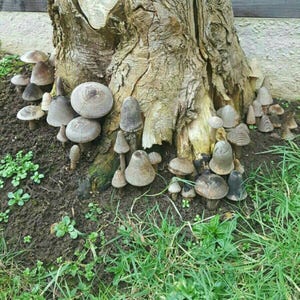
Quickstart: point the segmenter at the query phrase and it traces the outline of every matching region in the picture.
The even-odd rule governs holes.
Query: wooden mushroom
[[[76,166],[80,158],[80,149],[78,145],[73,145],[70,149],[69,157],[70,159],[70,170],[75,170],[76,168]]]
[[[124,134],[120,129],[117,134],[117,136],[114,147],[114,151],[120,156],[120,168],[121,172],[124,172],[126,167],[126,160],[125,155],[130,149],[130,148],[124,136]]]
[[[29,106],[23,107],[17,114],[17,118],[24,121],[29,121],[29,129],[31,130],[35,129],[36,125],[36,120],[38,120],[42,117],[43,117],[45,113],[41,110],[40,106],[30,105]]]

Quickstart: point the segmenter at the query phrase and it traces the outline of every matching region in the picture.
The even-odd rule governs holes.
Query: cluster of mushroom
[[[29,127],[31,130],[35,128],[36,123],[34,123],[45,115],[45,113],[42,109],[40,104],[44,93],[51,90],[54,79],[54,69],[52,65],[48,55],[41,51],[36,50],[32,51],[28,51],[19,58],[25,63],[34,64],[30,77],[25,75],[21,74],[16,75],[11,78],[11,83],[15,85],[18,93],[22,95],[23,100],[30,104],[20,110],[17,115],[17,118],[29,122]]]
[[[120,129],[117,134],[116,140],[114,146],[114,151],[120,156],[120,168],[116,170],[112,179],[112,186],[121,189],[128,183],[134,186],[140,187],[148,185],[154,181],[156,174],[157,165],[161,162],[162,158],[160,154],[156,152],[147,153],[142,150],[137,150],[138,147],[137,142],[137,135],[141,130],[143,126],[142,113],[138,101],[132,97],[126,98],[122,104],[120,116]]]
[[[273,104],[274,102],[270,92],[270,85],[268,77],[264,76],[258,65],[257,61],[255,59],[250,61],[251,72],[250,77],[257,95],[256,98],[250,106],[249,106],[246,119],[246,123],[251,126],[257,126],[258,130],[265,133],[272,132],[276,128],[281,128],[281,136],[283,139],[290,140],[294,139],[295,137],[291,130],[297,128],[298,126],[294,118],[294,114],[292,113],[287,114],[287,116],[283,117],[285,112],[283,108],[278,104]]]

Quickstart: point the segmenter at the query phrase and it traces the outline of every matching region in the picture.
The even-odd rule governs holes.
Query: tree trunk
[[[69,91],[79,84],[86,81],[97,81],[108,85],[112,91],[115,102],[113,110],[105,121],[103,130],[104,140],[109,141],[119,127],[119,113],[123,100],[130,95],[138,100],[144,115],[144,126],[142,136],[142,147],[146,149],[167,142],[176,146],[178,156],[193,159],[201,158],[201,153],[210,153],[213,142],[207,120],[218,108],[230,103],[241,115],[254,96],[248,78],[249,68],[234,28],[231,0],[213,0],[209,1],[197,0],[184,1],[180,0],[109,0],[104,1],[88,0],[49,0],[49,11],[54,27],[54,42],[57,60],[56,68],[57,76],[62,77]],[[108,153],[101,153],[96,161],[101,165],[105,160],[107,168],[104,173],[111,169],[113,157]]]

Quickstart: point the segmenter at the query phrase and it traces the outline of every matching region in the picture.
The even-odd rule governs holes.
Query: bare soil
[[[37,259],[49,264],[60,256],[70,260],[74,254],[74,250],[81,247],[84,241],[80,238],[73,240],[66,236],[58,239],[51,231],[51,227],[55,222],[59,222],[64,215],[68,215],[76,220],[76,228],[83,233],[88,233],[102,227],[106,240],[114,239],[122,216],[132,213],[143,216],[147,210],[157,204],[162,212],[172,211],[175,218],[178,222],[182,220],[193,220],[196,214],[207,216],[217,213],[214,211],[208,211],[199,196],[192,201],[189,208],[183,208],[181,196],[172,203],[165,193],[152,197],[140,196],[147,192],[151,194],[160,193],[165,187],[171,176],[166,167],[169,160],[174,154],[171,147],[160,149],[165,161],[159,166],[158,175],[151,187],[137,188],[128,185],[121,191],[117,191],[109,187],[103,191],[91,191],[86,177],[99,143],[102,137],[93,142],[88,152],[83,155],[75,171],[70,171],[68,153],[72,144],[68,143],[64,149],[56,138],[58,128],[50,127],[44,118],[39,121],[36,130],[30,130],[27,123],[16,119],[17,112],[23,107],[27,105],[10,82],[10,76],[0,80],[0,159],[9,153],[14,155],[22,149],[25,153],[32,150],[34,154],[33,162],[40,164],[40,171],[45,177],[40,184],[34,184],[29,179],[22,182],[21,187],[31,195],[31,200],[21,207],[16,206],[11,211],[8,223],[0,223],[0,228],[9,248],[18,250],[26,249],[22,256],[24,263],[28,265],[34,264]],[[252,170],[265,163],[279,159],[271,154],[257,154],[269,150],[270,146],[285,143],[280,138],[280,129],[276,129],[273,133],[261,133],[256,130],[251,130],[251,144],[243,149],[242,162],[246,170],[245,177]],[[85,218],[89,202],[98,203],[103,212],[99,223],[91,222]],[[17,189],[7,182],[3,189],[0,189],[0,211],[7,209],[7,193]],[[220,203],[219,211],[223,212],[239,209],[240,205],[225,200]],[[299,102],[289,103],[287,111],[296,111],[299,124]],[[23,237],[28,235],[32,236],[32,243],[24,244]],[[251,199],[247,199],[241,206],[251,207]],[[115,250],[111,248],[106,248],[108,253]],[[293,132],[299,134],[299,128]],[[286,105],[285,101],[279,102]]]

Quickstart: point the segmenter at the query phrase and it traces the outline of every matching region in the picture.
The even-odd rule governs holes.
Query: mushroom
[[[148,156],[146,152],[142,150],[138,150],[133,153],[129,163],[126,169],[125,170],[125,177],[127,182],[132,185],[135,186],[139,187],[148,185],[154,181],[156,173],[149,160]]]
[[[46,112],[48,112],[50,104],[52,100],[51,94],[47,92],[45,92],[42,97],[41,105],[41,109]]]
[[[274,130],[274,127],[269,118],[267,115],[263,115],[260,120],[258,125],[258,129],[260,132],[264,132],[265,133],[270,132]]]
[[[142,129],[143,125],[142,116],[141,110],[138,102],[135,98],[131,97],[127,97],[124,101],[121,108],[120,117],[120,127],[125,133],[126,138],[129,142],[130,148],[131,148],[131,152],[133,152],[137,149],[136,134],[137,132]]]
[[[270,106],[269,109],[269,113],[272,114],[279,115],[283,115],[284,113],[284,109],[278,104],[274,104]]]
[[[75,169],[78,162],[80,158],[80,149],[78,145],[73,145],[70,149],[69,157],[71,162],[70,163],[70,170],[74,170]]]
[[[246,123],[249,125],[255,125],[256,123],[256,119],[254,110],[253,105],[249,105],[246,119]]]
[[[186,158],[182,158],[176,157],[170,161],[168,165],[168,169],[170,172],[178,177],[183,177],[185,176],[193,173],[195,169],[193,163],[189,160]]]
[[[225,180],[220,176],[216,174],[211,173],[209,172],[211,171],[207,170],[200,176],[199,176],[195,183],[195,190],[198,195],[202,196],[205,201],[206,201],[206,205],[209,210],[213,210],[216,209],[219,203],[220,199],[224,198],[227,195],[229,188]]]
[[[90,119],[100,118],[104,116],[109,113],[112,108],[113,104],[113,96],[109,88],[104,85],[97,82],[86,82],[79,85],[72,91],[71,96],[71,104],[73,108],[77,113],[83,117]]]
[[[66,97],[62,96],[58,96],[50,102],[48,109],[48,112],[46,120],[49,125],[55,127],[59,127],[68,125],[69,122],[74,118],[75,114],[75,113],[71,106],[69,101]]]
[[[184,184],[184,185],[181,191],[181,196],[185,199],[191,200],[192,199],[196,197],[196,193],[194,187],[188,184]]]
[[[294,133],[292,133],[289,127],[285,125],[284,124],[281,134],[282,139],[287,140],[293,140],[295,137]]]
[[[61,124],[60,129],[56,137],[57,137],[57,140],[62,143],[63,149],[65,146],[65,145],[68,141],[68,139],[66,135],[66,127],[65,125],[62,125]]]
[[[259,89],[262,85],[264,80],[264,75],[256,58],[251,58],[253,59],[249,60],[249,64],[251,72],[250,72],[249,76],[252,87],[254,91]]]
[[[250,141],[249,131],[248,127],[244,124],[247,127],[241,126],[243,123],[240,124],[240,125],[232,129],[228,134],[227,137],[228,141],[230,142],[233,147],[236,159],[237,158],[241,158],[242,150],[242,146],[245,146],[249,144],[251,140]]]
[[[234,170],[230,173],[227,184],[228,182],[229,189],[228,194],[225,196],[230,200],[235,201],[239,201],[243,200],[247,197],[247,193],[244,187],[244,183],[243,181],[242,174],[239,172],[235,170]]]
[[[223,127],[228,128],[232,128],[236,126],[239,122],[239,115],[237,112],[231,105],[228,104],[224,106],[217,110],[217,114],[223,121]]]
[[[284,123],[286,127],[287,126],[290,129],[296,129],[298,126],[297,122],[296,122],[294,117],[295,115],[295,113],[294,112],[290,112],[286,115]]]
[[[22,94],[22,96],[23,100],[31,102],[39,101],[41,98],[42,100],[43,92],[37,85],[33,83],[29,83],[26,87]]]
[[[256,100],[261,103],[264,114],[266,114],[268,110],[268,108],[273,102],[273,101],[272,97],[270,93],[266,87],[262,86],[262,87],[258,89],[257,97]]]
[[[233,157],[232,148],[230,144],[226,141],[220,141],[216,143],[212,156],[212,159],[210,160],[209,165],[210,169],[217,174],[221,175],[225,175],[230,173],[234,168]]]
[[[30,105],[22,108],[17,114],[17,118],[21,120],[28,121],[29,121],[29,129],[31,130],[35,129],[36,126],[35,121],[39,119],[44,116],[45,113],[41,110],[40,106]]]
[[[16,75],[11,78],[11,83],[15,85],[16,87],[17,92],[20,94],[24,91],[25,87],[30,83],[30,81],[29,77],[25,75],[19,74],[20,75]]]
[[[261,116],[262,118],[263,112],[262,106],[260,102],[256,100],[254,100],[252,104],[253,106],[255,116],[256,120],[256,125],[258,126],[260,119]]]
[[[37,63],[41,61],[45,62],[46,61],[48,60],[48,55],[42,51],[36,50],[32,50],[34,51],[29,51],[23,54],[20,58],[20,60],[26,63]]]
[[[162,160],[162,159],[161,155],[157,152],[150,152],[149,154],[148,152],[148,157],[152,166],[153,166],[154,170],[157,171],[157,166]]]
[[[176,177],[173,177],[171,180],[171,181],[168,187],[168,191],[171,196],[171,197],[174,202],[177,198],[177,197],[181,190],[181,187]]]
[[[100,135],[101,131],[101,126],[97,121],[84,118],[84,117],[79,116],[71,120],[67,125],[66,130],[66,134],[67,138],[73,142],[78,143],[81,149],[82,152],[84,148],[82,144],[90,142]]]
[[[127,185],[127,183],[125,177],[124,172],[123,172],[120,170],[116,170],[112,179],[112,181],[111,183],[114,188],[120,189]]]
[[[126,162],[125,155],[128,151],[129,153],[130,148],[125,138],[124,134],[120,129],[117,134],[117,136],[114,147],[114,151],[120,156],[120,166],[121,172],[124,172],[126,167]]]
[[[39,86],[45,86],[53,83],[54,81],[54,71],[52,67],[48,64],[44,62],[41,61],[34,65],[34,66],[32,70],[30,81],[30,82],[35,84]]]
[[[217,116],[211,116],[208,120],[207,119],[208,123],[211,128],[210,134],[211,138],[211,139],[214,143],[216,139],[216,130],[222,127],[223,126],[223,122],[222,118],[221,118]]]

